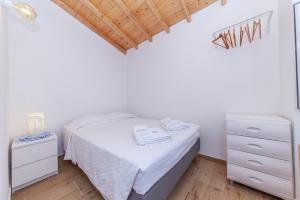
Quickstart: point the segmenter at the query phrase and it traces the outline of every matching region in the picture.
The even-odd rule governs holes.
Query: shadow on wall
[[[38,19],[33,21],[26,20],[15,14],[11,14],[9,18],[9,23],[15,24],[19,24],[17,25],[22,26],[27,30],[31,32],[38,32],[40,29],[40,25]]]

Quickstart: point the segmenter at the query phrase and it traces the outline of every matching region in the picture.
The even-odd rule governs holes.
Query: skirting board
[[[299,169],[300,167],[300,144],[298,147],[298,151],[299,161]]]
[[[64,156],[65,154],[65,152],[62,152],[58,154],[58,157]]]
[[[8,200],[11,200],[12,190],[10,185],[9,187],[8,196]]]
[[[209,156],[199,153],[199,157],[203,158],[207,160],[212,160],[210,161],[218,162],[224,164],[228,163],[225,161],[227,160],[224,160],[217,158]]]

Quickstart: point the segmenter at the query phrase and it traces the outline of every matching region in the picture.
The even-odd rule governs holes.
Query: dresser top
[[[33,141],[25,142],[19,142],[13,141],[11,148],[14,149],[21,148],[32,145],[43,143],[54,140],[58,139],[56,138],[58,137],[54,134],[52,134],[52,135],[46,138],[41,139]]]
[[[284,118],[277,115],[261,114],[245,114],[229,113],[231,114],[227,114],[226,117],[227,120],[250,120],[250,121],[254,120],[270,122],[279,123],[291,124],[292,123],[288,120]]]

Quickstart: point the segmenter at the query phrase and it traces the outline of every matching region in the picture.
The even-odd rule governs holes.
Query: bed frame
[[[168,196],[191,164],[194,158],[197,156],[200,149],[200,139],[197,140],[197,141],[182,159],[168,172],[155,184],[152,187],[146,194],[142,195],[138,194],[133,190],[131,192],[129,196],[128,200],[166,200]]]

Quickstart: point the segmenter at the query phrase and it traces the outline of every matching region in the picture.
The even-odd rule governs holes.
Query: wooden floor
[[[263,193],[238,184],[230,185],[226,180],[226,168],[225,164],[201,157],[198,162],[193,163],[177,186],[167,200],[257,200],[278,199]],[[100,193],[96,190],[81,170],[67,161],[63,161],[60,157],[59,162],[59,174],[48,179],[35,184],[27,188],[17,192],[12,196],[12,200],[103,200]]]

